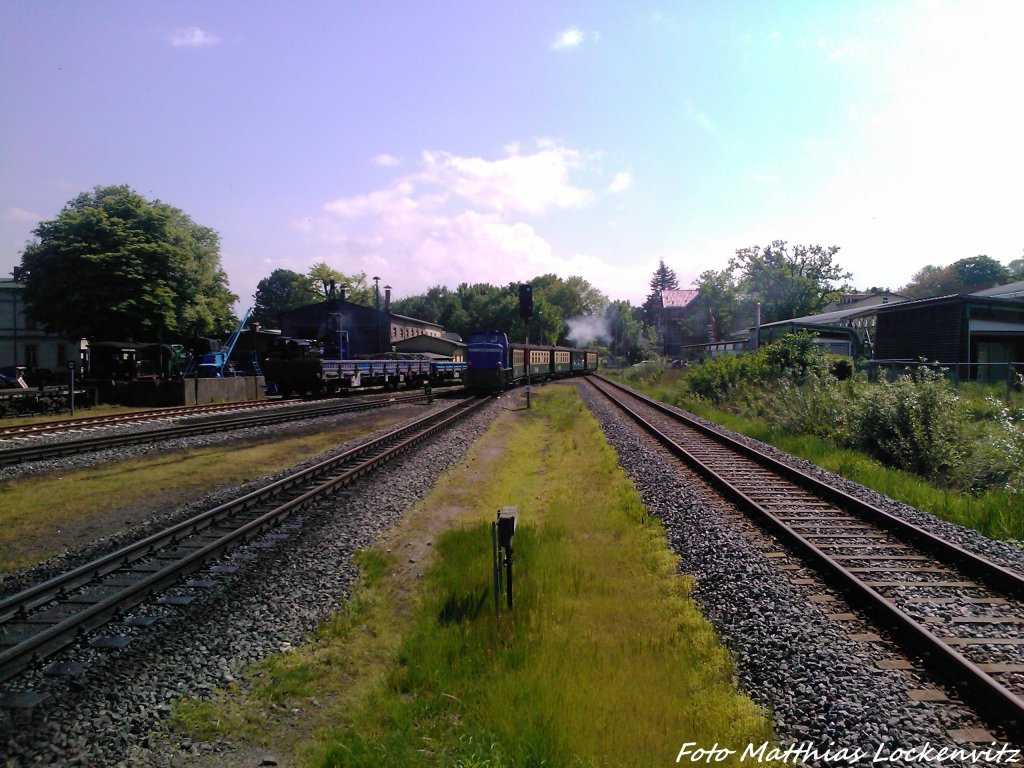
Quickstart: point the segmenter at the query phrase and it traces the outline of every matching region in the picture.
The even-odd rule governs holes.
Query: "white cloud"
[[[620,192],[624,191],[630,187],[632,183],[631,175],[627,172],[621,172],[616,174],[608,188],[611,193]]]
[[[42,215],[23,209],[17,207],[13,207],[4,211],[4,218],[14,221],[30,223],[34,224],[39,222],[43,219]]]
[[[584,36],[581,30],[576,27],[571,27],[559,33],[551,44],[552,50],[564,50],[576,48],[582,44]]]
[[[398,158],[386,153],[382,153],[375,156],[371,161],[375,164],[382,167],[394,167],[399,165],[401,161]]]
[[[493,159],[461,156],[447,151],[424,152],[418,170],[400,177],[384,188],[327,202],[319,216],[294,222],[293,228],[330,263],[345,272],[366,271],[384,276],[399,296],[421,292],[437,283],[453,287],[463,282],[501,284],[551,272],[566,276],[574,274],[608,278],[607,286],[627,281],[627,267],[619,268],[583,254],[561,255],[526,216],[540,216],[587,206],[598,199],[597,193],[573,182],[573,175],[600,171],[587,167],[579,151],[544,140],[531,152],[522,154],[518,144],[506,146],[506,155]],[[628,186],[629,174],[619,173],[606,188]]]
[[[462,157],[446,152],[425,152],[423,156],[425,168],[423,177],[474,206],[491,210],[540,214],[557,208],[580,208],[594,199],[592,193],[571,183],[568,178],[570,170],[580,166],[580,157],[577,151],[551,144],[543,144],[540,150],[530,155],[521,155],[516,152],[500,160],[491,161],[478,157]]]
[[[205,31],[197,27],[176,30],[176,31],[169,36],[170,43],[174,46],[179,47],[208,47],[217,45],[221,42],[221,38],[214,34]]]

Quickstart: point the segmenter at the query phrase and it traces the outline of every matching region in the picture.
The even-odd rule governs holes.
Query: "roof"
[[[661,290],[661,296],[662,306],[665,308],[680,308],[685,307],[691,303],[700,293],[695,289],[676,289],[674,290]]]
[[[924,306],[969,302],[976,305],[999,306],[1004,306],[1016,308],[1024,308],[1024,296],[1002,295],[985,295],[979,294],[954,294],[920,299],[875,307],[879,314],[911,310]]]
[[[829,325],[840,321],[857,317],[875,314],[883,307],[903,305],[904,301],[891,305],[874,305],[851,308],[813,315],[787,319],[762,324],[762,328],[794,323],[808,325]]]
[[[993,296],[1008,298],[1019,297],[1024,297],[1024,280],[1021,280],[1003,285],[997,286],[972,293],[971,295],[984,297]]]
[[[781,320],[763,324],[762,328],[788,324],[811,325],[829,325],[857,317],[902,311],[928,305],[950,303],[967,300],[997,306],[1020,306],[1021,297],[984,295],[978,293],[967,295],[959,294],[883,304],[851,308],[813,315]],[[1018,285],[1024,286],[1024,281]]]
[[[391,312],[388,312],[389,316],[393,318],[414,322],[420,325],[438,328],[444,328],[439,324],[424,320]]]

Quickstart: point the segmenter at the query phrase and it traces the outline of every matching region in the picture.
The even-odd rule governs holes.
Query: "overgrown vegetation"
[[[0,482],[0,582],[7,572],[34,564],[144,520],[151,515],[193,499],[199,494],[248,481],[260,474],[278,471],[333,447],[368,430],[396,423],[400,417],[389,413],[377,413],[364,422],[353,423],[331,430],[308,434],[305,425],[242,445],[232,442],[198,448],[165,452],[94,467]]]
[[[536,395],[532,411],[506,415],[482,442],[507,436],[500,458],[479,445],[407,518],[403,528],[438,509],[461,507],[466,519],[434,540],[435,561],[423,580],[402,578],[399,560],[379,551],[363,556],[362,565],[370,564],[346,609],[319,629],[314,642],[265,662],[244,702],[233,696],[218,701],[182,703],[176,709],[181,722],[202,733],[244,733],[272,744],[295,733],[294,724],[280,723],[280,713],[302,708],[304,735],[289,748],[311,766],[656,766],[672,762],[683,741],[738,747],[771,739],[770,724],[757,707],[733,690],[730,658],[689,598],[690,578],[678,575],[659,523],[650,516],[572,387],[549,386]],[[515,539],[515,610],[496,619],[492,603],[489,523],[496,508],[512,503],[520,507]],[[400,595],[415,606],[410,612],[395,607]]]
[[[907,501],[1002,537],[1024,539],[1024,523],[1006,512],[1020,509],[1024,492],[1024,398],[1018,392],[1009,406],[999,399],[997,389],[971,385],[956,389],[939,367],[922,364],[902,372],[892,381],[869,382],[863,374],[852,374],[847,360],[829,357],[816,346],[809,334],[794,334],[750,354],[714,357],[677,372],[657,363],[627,372],[623,376],[661,398],[721,421],[726,413],[739,421],[734,427],[791,451],[784,443],[800,442],[802,450],[822,455],[846,452],[845,468],[866,467],[863,459],[871,459],[872,477],[889,467],[900,480],[878,490],[891,494],[893,487],[905,487],[917,477],[934,486],[934,501],[923,503],[917,490]]]

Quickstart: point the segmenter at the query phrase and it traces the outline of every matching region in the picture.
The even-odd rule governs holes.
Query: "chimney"
[[[338,290],[339,294],[339,301],[341,305],[346,301],[347,291],[347,285],[343,283],[339,286]]]
[[[385,289],[385,295],[384,310],[386,316],[390,313],[391,297],[392,286],[386,284]]]

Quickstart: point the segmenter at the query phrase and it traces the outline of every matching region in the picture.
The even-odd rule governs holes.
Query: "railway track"
[[[187,605],[188,596],[172,592],[184,578],[224,556],[230,550],[276,528],[305,505],[340,488],[482,407],[489,398],[466,398],[378,438],[227,503],[218,506],[68,572],[0,600],[0,682],[11,680],[29,667],[49,659],[88,633],[115,622],[125,626],[144,626],[155,619],[142,613],[131,617],[129,612],[150,601]],[[34,694],[30,691],[13,694],[4,704],[23,707]],[[117,634],[93,639],[97,647],[119,642]],[[50,667],[59,674],[59,663]]]
[[[234,411],[272,407],[277,407],[292,401],[272,400],[254,400],[248,401],[192,406],[171,407],[142,410],[126,413],[59,419],[42,422],[13,425],[0,425],[0,440],[6,440],[74,431],[97,429],[124,424],[157,420],[229,413]]]
[[[927,670],[953,687],[990,721],[1018,739],[1024,734],[1024,576],[917,527],[629,389],[598,376],[588,379],[603,395],[746,514],[750,516],[865,611],[911,654],[922,659]]]
[[[355,411],[388,406],[392,404],[423,401],[428,397],[420,392],[402,394],[390,394],[353,401],[331,400],[300,408],[275,408],[253,413],[251,407],[236,415],[231,414],[239,408],[227,409],[228,416],[223,416],[224,410],[189,412],[178,416],[214,417],[197,423],[192,421],[139,431],[106,433],[40,444],[22,442],[0,448],[0,466],[11,465],[37,460],[72,455],[128,445],[134,445],[256,426],[264,426],[298,420],[330,416]],[[91,430],[110,426],[110,422],[90,425]]]

